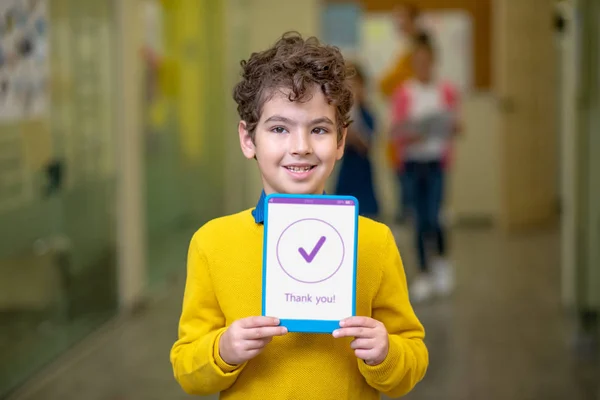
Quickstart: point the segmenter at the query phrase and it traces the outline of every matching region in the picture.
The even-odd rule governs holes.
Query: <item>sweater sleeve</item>
[[[416,316],[409,301],[407,284],[402,262],[391,231],[386,227],[386,237],[381,259],[383,271],[378,291],[374,299],[372,317],[385,325],[389,336],[389,348],[387,357],[380,365],[370,366],[358,359],[359,370],[371,386],[388,396],[394,398],[400,397],[411,391],[424,376],[429,362],[428,351],[424,343],[424,328]]]
[[[392,122],[397,123],[401,123],[407,120],[409,116],[409,93],[407,85],[403,84],[395,91],[392,97],[391,105],[392,115]]]
[[[414,133],[406,129],[407,123],[409,119],[410,105],[410,94],[407,83],[403,83],[394,93],[391,99],[391,113],[392,127],[389,140],[393,150],[395,160],[394,165],[399,166],[403,158],[403,153],[407,143],[407,138]]]
[[[455,86],[449,82],[443,82],[442,87],[444,102],[448,109],[454,112],[458,111],[460,103],[459,93]]]
[[[443,98],[444,103],[447,109],[454,114],[455,124],[455,132],[461,131],[460,103],[460,97],[459,92],[453,84],[449,82],[444,82],[441,87]]]
[[[172,348],[170,357],[176,379],[184,390],[189,394],[208,395],[217,393],[229,388],[235,381],[245,365],[235,366],[228,365],[219,355],[219,339],[226,329],[226,322],[214,292],[208,267],[208,262],[202,250],[198,245],[196,234],[192,240],[188,251],[187,276],[179,327],[178,339]]]

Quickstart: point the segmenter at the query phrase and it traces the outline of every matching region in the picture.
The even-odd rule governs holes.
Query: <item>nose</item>
[[[290,153],[294,155],[304,155],[312,153],[312,147],[310,139],[310,132],[298,131],[291,135],[290,136],[291,143],[290,144]]]

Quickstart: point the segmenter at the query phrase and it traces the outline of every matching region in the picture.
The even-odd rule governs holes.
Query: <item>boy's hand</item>
[[[279,336],[287,334],[287,328],[278,326],[280,322],[277,318],[258,316],[241,319],[236,321],[223,333],[220,339],[219,346],[219,353],[222,359],[229,365],[238,365],[253,358],[260,353],[267,344],[271,341],[274,336]]]
[[[355,355],[369,365],[374,366],[383,362],[387,356],[389,347],[388,333],[383,323],[368,317],[351,317],[340,321],[341,328],[333,332],[334,338],[351,337],[356,338],[351,342],[351,346],[355,351]]]

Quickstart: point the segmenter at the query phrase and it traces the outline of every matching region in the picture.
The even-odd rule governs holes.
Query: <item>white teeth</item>
[[[312,168],[311,166],[303,167],[288,166],[287,169],[293,172],[304,172],[308,171]]]

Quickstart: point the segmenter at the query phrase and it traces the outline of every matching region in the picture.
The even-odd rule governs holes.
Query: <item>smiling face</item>
[[[326,181],[332,172],[336,161],[342,158],[346,132],[345,128],[339,141],[335,107],[327,103],[326,98],[318,87],[314,86],[304,101],[289,101],[287,91],[277,92],[263,106],[261,115],[253,135],[247,130],[245,121],[241,121],[238,128],[241,147],[245,156],[250,159],[256,157],[261,175],[265,194],[277,193],[294,194],[322,194]]]

